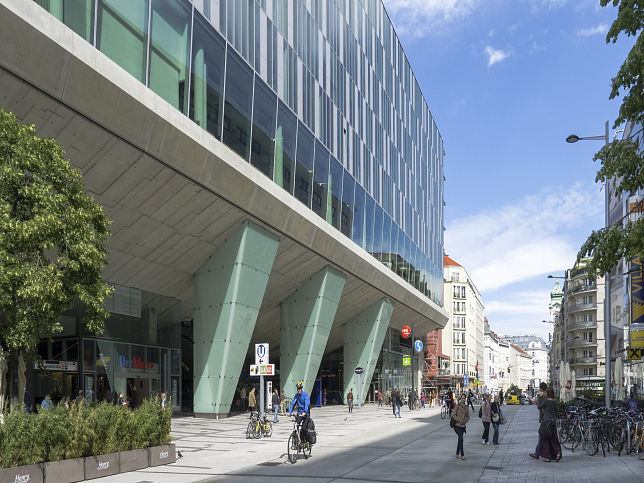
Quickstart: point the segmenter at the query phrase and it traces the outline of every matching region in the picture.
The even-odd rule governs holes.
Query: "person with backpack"
[[[466,425],[469,420],[470,415],[466,400],[466,394],[461,394],[457,405],[450,419],[450,426],[452,426],[458,438],[456,453],[457,459],[465,460],[463,445],[463,436],[466,432]]]
[[[482,420],[483,425],[484,429],[482,437],[482,444],[489,445],[489,432],[491,420],[491,407],[489,399],[489,395],[485,394],[479,412],[479,416]]]

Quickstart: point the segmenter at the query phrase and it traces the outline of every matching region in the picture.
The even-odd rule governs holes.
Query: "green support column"
[[[390,300],[383,298],[367,308],[357,316],[344,325],[344,367],[343,378],[345,399],[351,388],[353,388],[354,400],[357,404],[359,393],[361,397],[360,404],[364,403],[365,397],[375,369],[386,333],[393,311],[394,306]],[[361,377],[361,392],[358,387],[358,377],[354,372],[355,367],[361,367],[365,370]]]
[[[205,263],[195,274],[194,285],[194,412],[196,417],[216,417],[228,415],[230,407],[255,325],[279,243],[278,237],[249,221],[245,221]]]
[[[304,381],[304,390],[310,394],[319,368],[346,279],[346,275],[328,266],[281,302],[280,364],[280,382],[287,396],[291,398],[295,394],[297,381]]]

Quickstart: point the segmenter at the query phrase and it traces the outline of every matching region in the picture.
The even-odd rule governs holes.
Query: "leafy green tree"
[[[61,331],[60,314],[72,306],[74,300],[80,300],[85,308],[84,324],[90,331],[100,333],[108,313],[104,307],[104,300],[111,292],[111,288],[101,280],[100,274],[106,254],[110,222],[100,206],[84,190],[79,170],[70,165],[61,146],[51,139],[42,139],[37,137],[33,126],[21,124],[13,114],[0,108],[0,344],[12,354],[13,383],[17,375],[16,354],[20,351],[33,354],[40,339],[48,338]]]
[[[517,386],[513,384],[511,384],[507,390],[506,393],[507,394],[519,396],[522,392],[520,388]]]
[[[641,127],[644,123],[644,38],[642,34],[644,27],[644,2],[637,0],[600,0],[601,5],[605,8],[609,3],[618,8],[617,16],[607,34],[606,43],[615,43],[621,34],[636,38],[632,48],[613,81],[609,99],[624,95],[614,127],[625,124]],[[644,217],[624,226],[621,221],[614,225],[592,232],[578,253],[578,260],[590,256],[588,267],[591,278],[609,271],[624,257],[628,260],[636,256],[644,253]],[[615,195],[620,197],[624,192],[633,193],[644,187],[644,153],[637,143],[629,139],[613,141],[604,147],[594,156],[594,160],[600,160],[602,165],[596,176],[596,182],[605,182],[609,180],[616,180]]]

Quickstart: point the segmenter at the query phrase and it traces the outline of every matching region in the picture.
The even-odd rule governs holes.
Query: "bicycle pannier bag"
[[[309,417],[307,422],[306,433],[307,440],[308,440],[310,444],[316,444],[317,437],[316,436],[315,425],[312,419]]]

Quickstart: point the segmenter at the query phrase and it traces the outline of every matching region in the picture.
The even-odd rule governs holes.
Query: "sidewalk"
[[[312,410],[318,433],[318,443],[314,446],[311,458],[291,464],[287,461],[286,446],[293,425],[286,417],[274,426],[274,435],[270,438],[245,440],[245,429],[249,418],[243,415],[217,421],[180,417],[172,420],[172,436],[184,457],[175,464],[99,479],[103,482],[192,482],[301,481],[328,482],[332,481],[417,482],[425,481],[466,482],[564,481],[569,482],[644,481],[640,475],[644,469],[644,462],[633,456],[587,456],[584,452],[564,450],[563,460],[558,463],[546,463],[528,457],[536,445],[538,412],[534,406],[503,406],[508,423],[500,427],[500,446],[481,445],[482,424],[478,416],[478,407],[472,412],[464,444],[466,461],[455,459],[456,437],[447,420],[441,420],[437,407],[411,412],[403,407],[400,419],[394,418],[389,407],[366,406],[349,414],[345,406],[331,406]]]

